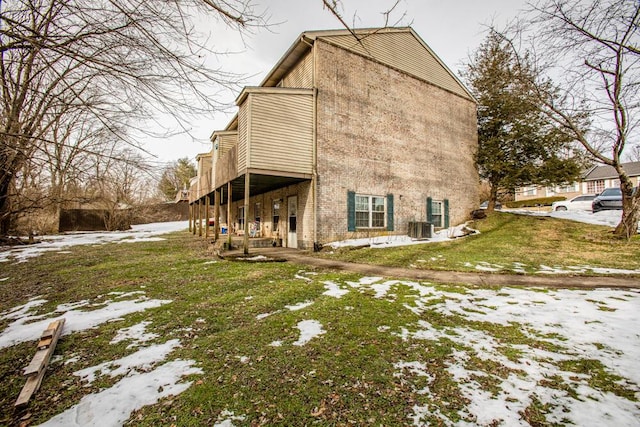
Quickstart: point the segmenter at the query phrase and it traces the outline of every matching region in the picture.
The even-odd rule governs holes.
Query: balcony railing
[[[189,192],[189,202],[191,203],[199,199],[212,192],[213,188],[211,178],[211,171],[210,169],[206,171],[205,175],[198,177],[197,181],[191,185]]]

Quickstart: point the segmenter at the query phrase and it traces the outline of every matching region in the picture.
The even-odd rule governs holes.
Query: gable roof
[[[356,29],[352,31],[359,36],[359,41],[348,29],[334,30],[312,31],[303,32],[270,72],[260,86],[275,86],[310,49],[316,40],[321,40],[341,48],[374,60],[454,93],[470,100],[474,100],[473,95],[458,78],[415,32],[411,27],[391,28]]]
[[[589,181],[614,178],[618,178],[618,174],[615,169],[611,166],[607,165],[602,165],[600,166],[595,166],[584,175],[583,181]],[[623,163],[622,166],[629,177],[640,176],[640,161],[634,162]]]

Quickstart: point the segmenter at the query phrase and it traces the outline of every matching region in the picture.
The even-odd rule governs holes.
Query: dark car
[[[608,188],[599,194],[593,201],[592,205],[592,209],[593,213],[605,210],[622,210],[622,193],[620,188]]]

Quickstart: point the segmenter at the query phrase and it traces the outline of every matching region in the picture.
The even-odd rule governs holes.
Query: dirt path
[[[640,279],[626,276],[596,276],[524,275],[426,270],[383,266],[367,264],[354,263],[316,257],[299,250],[283,248],[256,248],[251,250],[251,256],[263,255],[269,257],[285,259],[290,262],[326,269],[356,272],[365,275],[398,278],[446,283],[466,284],[486,286],[513,286],[571,288],[640,288]],[[225,252],[225,257],[242,255],[241,251]]]

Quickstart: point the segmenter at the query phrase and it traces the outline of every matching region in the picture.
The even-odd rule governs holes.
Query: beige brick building
[[[235,233],[274,238],[285,246],[306,248],[342,239],[384,234],[406,234],[409,221],[429,221],[439,228],[464,222],[478,202],[478,177],[474,162],[474,153],[477,147],[476,104],[468,91],[411,28],[357,29],[358,39],[345,30],[305,32],[299,37],[258,87],[246,87],[237,99],[238,114],[225,129],[212,133],[212,151],[198,156],[198,176],[191,182],[190,201],[193,206],[219,206],[219,223]]]

